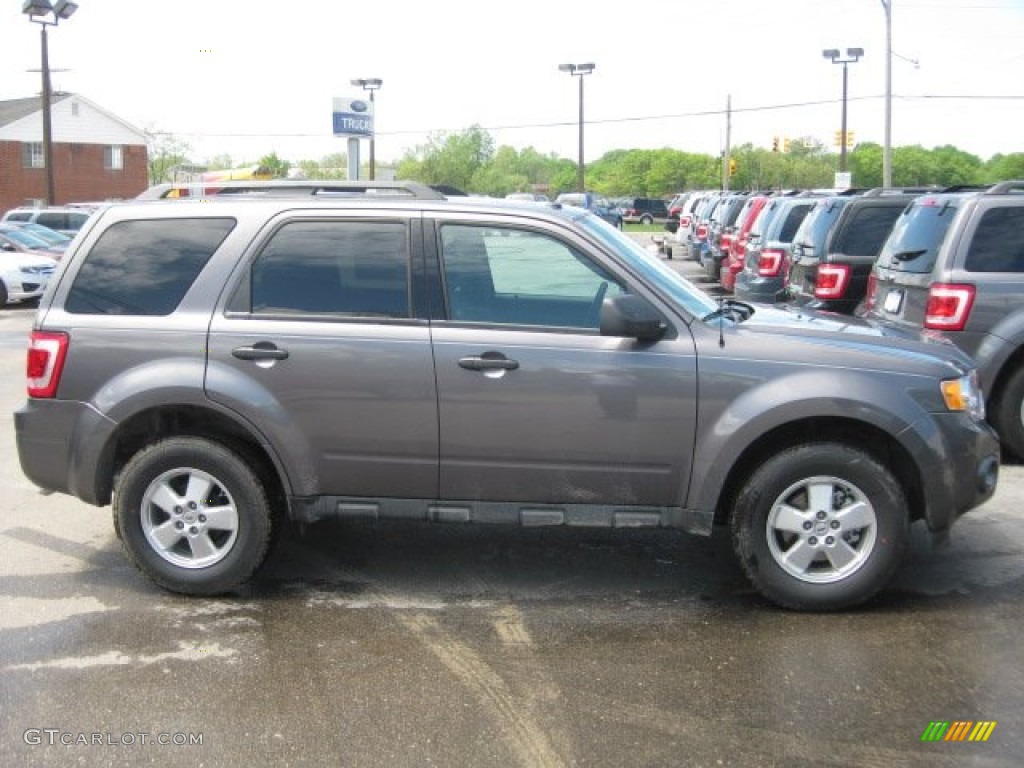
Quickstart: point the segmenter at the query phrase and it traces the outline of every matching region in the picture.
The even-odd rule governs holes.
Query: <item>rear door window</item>
[[[786,244],[792,242],[795,235],[801,224],[813,206],[812,203],[794,205],[789,211],[784,220],[775,239]]]
[[[1024,206],[992,208],[984,212],[975,231],[966,257],[965,268],[973,272],[1024,272]]]
[[[162,316],[172,314],[213,254],[235,226],[233,218],[170,219],[125,221],[114,224],[102,234],[85,258],[74,279],[65,304],[66,311],[76,314]]]
[[[409,251],[406,225],[402,222],[332,221],[298,221],[286,224],[273,235],[251,267],[251,307],[254,315],[332,315],[406,318],[410,316],[409,287]]]

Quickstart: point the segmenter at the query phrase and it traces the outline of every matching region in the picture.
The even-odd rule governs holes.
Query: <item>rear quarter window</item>
[[[74,279],[65,304],[65,310],[73,314],[161,316],[172,314],[213,254],[235,226],[235,220],[228,218],[176,219],[125,221],[114,224],[102,234],[86,256]]]
[[[974,233],[965,261],[965,268],[972,272],[1024,272],[1024,206],[992,208],[984,212]]]

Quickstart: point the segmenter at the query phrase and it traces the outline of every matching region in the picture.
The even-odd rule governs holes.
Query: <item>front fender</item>
[[[826,369],[802,369],[790,375],[773,379],[731,396],[726,392],[712,400],[725,404],[721,411],[702,407],[700,412],[690,488],[684,506],[693,509],[715,511],[731,471],[749,447],[771,432],[798,423],[818,419],[840,419],[870,425],[902,444],[911,456],[932,456],[939,437],[928,414],[930,406],[939,407],[939,393],[894,388],[894,379],[877,372],[844,370],[843,391],[837,391],[837,378]],[[738,388],[741,383],[718,380],[710,386]],[[921,376],[922,387],[935,381]],[[712,399],[703,395],[702,403]]]

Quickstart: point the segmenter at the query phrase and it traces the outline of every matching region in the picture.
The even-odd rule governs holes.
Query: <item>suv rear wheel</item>
[[[649,225],[653,224],[653,217],[649,214],[643,214],[640,218],[640,223],[644,225]]]
[[[1016,369],[1008,378],[994,405],[991,419],[1003,445],[1011,451],[1017,459],[1024,459],[1024,367]]]
[[[270,505],[260,480],[239,456],[218,443],[194,437],[175,437],[150,445],[132,457],[118,477],[112,505],[116,528],[131,559],[140,570],[167,589],[184,594],[207,595],[223,593],[246,581],[264,561],[272,536]]]
[[[762,594],[781,605],[795,609],[828,610],[856,605],[874,595],[893,574],[908,543],[909,527],[906,502],[901,486],[886,468],[861,450],[839,443],[817,443],[794,447],[769,459],[756,470],[739,493],[731,521],[735,553],[750,580]]]

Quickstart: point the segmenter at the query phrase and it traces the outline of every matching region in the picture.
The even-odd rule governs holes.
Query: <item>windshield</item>
[[[654,258],[634,240],[603,220],[593,215],[579,217],[577,222],[581,227],[594,236],[616,253],[632,268],[650,282],[655,284],[670,298],[687,312],[699,319],[716,310],[717,304],[702,291],[695,287],[685,278],[664,264],[660,259]]]
[[[20,228],[11,227],[0,230],[0,234],[2,234],[12,241],[17,243],[23,247],[31,249],[46,249],[49,247],[47,243],[34,235]]]
[[[926,198],[912,204],[903,212],[881,250],[878,259],[878,266],[904,272],[921,274],[930,272],[951,224],[958,210],[955,201]]]

